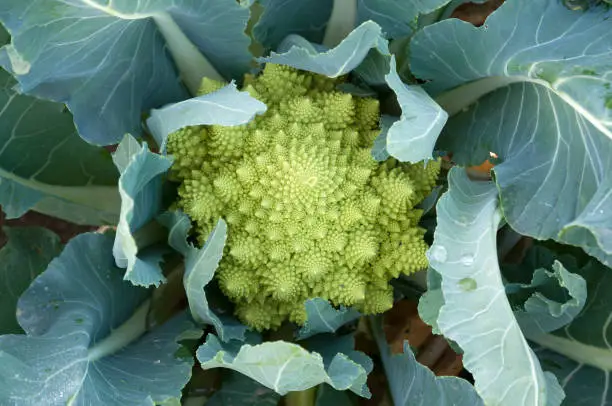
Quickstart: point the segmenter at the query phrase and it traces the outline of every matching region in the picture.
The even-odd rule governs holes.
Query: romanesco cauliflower
[[[276,328],[286,319],[303,325],[306,317],[304,303],[307,298],[322,297],[337,305],[354,306],[365,313],[381,313],[392,306],[392,290],[388,281],[402,273],[409,274],[426,267],[424,231],[416,225],[422,212],[413,208],[432,190],[439,171],[439,163],[402,164],[392,159],[380,164],[372,158],[370,150],[374,139],[379,133],[379,102],[374,99],[357,97],[335,90],[340,81],[274,64],[268,64],[258,77],[247,76],[244,89],[267,105],[267,112],[245,125],[233,127],[213,126],[188,127],[171,134],[166,148],[175,158],[174,173],[181,182],[178,205],[192,218],[202,239],[206,238],[220,216],[228,223],[228,238],[223,258],[216,273],[221,289],[236,305],[236,314],[246,324],[258,330]],[[204,79],[201,93],[217,90],[222,84]]]

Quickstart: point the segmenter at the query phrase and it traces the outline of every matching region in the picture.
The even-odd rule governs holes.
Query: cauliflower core
[[[286,319],[302,325],[306,319],[304,303],[307,298],[322,297],[336,305],[353,306],[366,314],[383,312],[392,306],[393,294],[388,281],[402,273],[409,274],[427,266],[424,230],[416,226],[422,212],[413,208],[433,189],[439,170],[439,162],[404,164],[392,159],[380,164],[371,157],[372,142],[379,133],[379,103],[376,99],[356,97],[335,89],[340,80],[303,72],[281,65],[268,64],[258,77],[247,76],[244,90],[267,105],[267,112],[245,125],[232,127],[216,126],[187,127],[170,135],[167,146],[168,152],[175,157],[174,174],[181,182],[178,205],[194,221],[201,240],[205,240],[219,218],[224,218],[228,224],[228,237],[223,258],[216,273],[221,290],[236,304],[236,314],[246,324],[258,330],[276,328]],[[202,93],[216,90],[221,84],[204,80]]]

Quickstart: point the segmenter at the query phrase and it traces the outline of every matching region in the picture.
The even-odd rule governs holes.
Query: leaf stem
[[[301,391],[289,392],[285,397],[285,406],[314,406],[318,386],[317,386]]]
[[[570,79],[566,78],[560,79],[552,83],[530,76],[493,76],[472,81],[452,89],[436,96],[435,100],[451,117],[456,114],[469,108],[469,106],[483,96],[496,90],[514,83],[531,83],[540,85],[553,92],[573,109],[583,117],[598,130],[608,137],[612,139],[612,131],[604,125],[603,121],[594,116],[590,111],[571,97],[570,95],[559,89],[563,82]]]
[[[512,77],[494,76],[473,81],[452,89],[435,97],[435,100],[451,117],[467,108],[481,97],[495,90],[513,83],[522,82],[526,81],[524,77]]]
[[[183,406],[203,406],[208,402],[209,398],[205,396],[201,396],[199,397],[187,397],[187,398],[183,400]]]
[[[155,219],[151,220],[133,233],[133,237],[136,242],[137,246],[139,250],[143,249],[157,243],[164,242],[167,238],[167,229],[160,224],[155,220]]]
[[[102,186],[98,185],[84,186],[65,186],[46,184],[30,178],[24,178],[19,176],[4,169],[0,168],[0,177],[15,183],[42,193],[48,195],[90,208],[119,215],[121,202],[119,194],[116,186]]]
[[[214,80],[223,81],[225,80],[208,60],[185,34],[168,13],[160,13],[152,16],[160,31],[164,37],[182,78],[188,89],[192,95],[196,95],[203,78],[207,77]]]
[[[148,315],[147,320],[147,328],[150,329],[163,324],[170,319],[180,311],[184,309],[186,301],[186,295],[182,280],[185,268],[182,261],[169,272],[165,283],[153,291],[151,298],[151,310]]]
[[[323,45],[332,48],[338,45],[355,27],[357,19],[357,0],[334,0],[331,15],[327,25],[323,41]]]
[[[126,347],[145,333],[146,329],[146,320],[150,305],[150,300],[148,299],[141,304],[131,317],[117,328],[111,331],[108,337],[89,349],[87,358],[91,363],[109,355],[113,354]]]

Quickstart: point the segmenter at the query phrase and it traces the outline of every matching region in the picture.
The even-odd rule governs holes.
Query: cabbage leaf
[[[246,6],[234,1],[200,0],[160,0],[141,2],[130,0],[116,0],[108,4],[98,0],[35,0],[29,3],[18,0],[5,0],[0,5],[0,20],[12,34],[12,43],[5,48],[5,67],[16,75],[21,90],[28,94],[65,103],[74,115],[74,121],[81,137],[94,144],[105,145],[116,143],[127,133],[139,135],[142,112],[187,98],[188,93],[180,81],[176,66],[189,89],[196,90],[203,75],[216,78],[240,78],[248,69],[252,57],[248,50],[250,41],[244,32],[250,12]]]
[[[191,221],[187,215],[179,211],[163,213],[158,219],[168,229],[168,244],[175,250],[183,255],[185,259],[185,272],[183,278],[183,283],[192,316],[197,322],[212,325],[223,342],[232,340],[243,341],[247,327],[242,324],[232,317],[224,314],[220,311],[215,311],[209,302],[208,293],[204,290],[212,280],[218,265],[222,257],[227,235],[227,225],[224,220],[220,219],[215,227],[208,237],[202,248],[197,248],[188,241],[189,232],[191,228]]]
[[[314,351],[309,351],[299,345],[283,341],[269,341],[261,343],[259,338],[253,335],[248,338],[246,343],[233,341],[224,344],[216,336],[209,334],[204,345],[197,350],[197,357],[204,369],[223,367],[237,371],[255,380],[282,395],[292,391],[306,390],[321,383],[326,383],[339,390],[350,390],[362,396],[370,398],[370,394],[366,384],[367,375],[371,369],[371,360],[364,355],[352,359],[351,355],[333,350],[324,355]],[[346,350],[345,340],[328,337],[324,346],[328,351],[330,347]]]
[[[150,331],[146,331],[146,317],[149,305],[149,290],[133,286],[123,280],[123,272],[114,265],[112,254],[113,237],[106,235],[88,233],[76,237],[69,242],[60,256],[52,261],[46,271],[36,278],[18,301],[18,322],[26,335],[0,335],[0,404],[22,405],[43,404],[59,404],[150,405],[180,398],[182,389],[189,379],[193,362],[191,358],[178,358],[174,355],[181,346],[177,341],[187,334],[194,338],[193,326],[184,315],[179,315],[170,321]]]
[[[433,372],[417,361],[407,341],[404,341],[403,353],[397,354],[392,354],[382,327],[382,319],[371,316],[370,320],[373,334],[379,349],[395,406],[423,406],[427,405],[446,406],[484,406],[483,402],[469,382],[457,377],[436,377]]]
[[[62,247],[59,237],[51,231],[41,227],[3,227],[2,229],[9,241],[0,250],[0,284],[2,293],[0,297],[0,334],[18,334],[23,332],[16,319],[17,300],[33,280],[46,269],[49,262],[61,252]]]
[[[437,148],[453,152],[453,159],[461,165],[477,165],[490,158],[491,152],[499,157],[493,170],[500,195],[500,203],[507,222],[517,233],[543,240],[548,239],[580,247],[606,264],[612,265],[612,193],[612,88],[612,51],[609,46],[612,41],[612,10],[602,5],[578,11],[571,10],[558,0],[529,1],[507,1],[487,19],[485,25],[477,28],[468,23],[453,19],[444,20],[424,28],[415,34],[410,44],[412,73],[428,82],[424,86],[447,111],[451,117],[440,138]]]
[[[493,183],[471,181],[464,170],[454,167],[449,173],[449,190],[439,200],[437,206],[437,226],[434,236],[434,243],[428,252],[430,264],[442,277],[441,286],[444,299],[437,321],[439,329],[445,337],[455,341],[464,352],[463,357],[464,366],[474,375],[475,387],[485,404],[538,406],[553,405],[549,400],[562,398],[562,391],[552,374],[544,372],[522,333],[507,299],[497,258],[496,243],[496,233],[502,217],[498,205],[497,191]]]
[[[160,265],[165,250],[154,246],[147,249],[141,250],[139,245],[146,245],[155,238],[154,230],[142,228],[150,224],[162,209],[162,183],[172,163],[167,157],[153,153],[149,149],[147,143],[143,143],[139,148],[135,146],[139,144],[131,135],[127,134],[119,146],[114,158],[119,169],[123,168],[119,181],[119,192],[122,198],[120,217],[117,227],[117,231],[113,248],[113,253],[117,266],[126,268],[125,279],[136,285],[145,286],[158,285],[166,280],[162,273]],[[135,235],[139,231],[145,236],[139,240]]]
[[[80,224],[111,224],[117,220],[119,212],[119,196],[116,190],[117,172],[113,166],[106,151],[89,145],[79,138],[72,121],[72,116],[62,104],[41,100],[18,93],[14,88],[17,82],[8,72],[0,68],[0,204],[8,218],[18,218],[30,209]],[[0,25],[0,46],[8,42],[8,35]]]

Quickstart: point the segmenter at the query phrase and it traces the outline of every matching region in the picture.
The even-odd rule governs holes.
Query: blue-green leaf
[[[187,126],[204,125],[210,125],[214,124],[226,126],[233,126],[247,123],[253,119],[255,115],[265,113],[266,105],[250,96],[248,92],[237,90],[235,84],[231,83],[217,91],[157,109],[151,110],[151,117],[147,120],[147,124],[156,141],[163,149],[168,135],[173,132]]]
[[[44,193],[34,189],[29,188],[18,182],[7,178],[0,177],[0,206],[8,219],[14,219],[22,216],[44,198]]]
[[[157,285],[165,281],[160,265],[164,251],[159,249],[147,250],[139,250],[138,242],[134,233],[150,222],[158,215],[162,208],[162,182],[165,174],[173,163],[166,157],[150,152],[146,143],[142,144],[136,152],[128,158],[126,151],[134,146],[135,141],[132,136],[127,134],[122,142],[116,160],[122,167],[127,157],[128,163],[120,177],[119,184],[119,191],[122,199],[121,212],[114,243],[113,252],[117,266],[126,268],[125,279],[136,285],[144,286]]]
[[[424,322],[432,327],[432,334],[441,334],[437,321],[439,316],[440,310],[444,304],[444,296],[441,289],[441,276],[434,269],[430,268],[427,271],[427,290],[419,299],[418,308],[419,316]]]
[[[391,59],[390,55],[381,53],[377,51],[370,51],[358,67],[357,66],[353,72],[353,74],[364,82],[369,86],[376,88],[384,88],[387,84],[385,76],[389,74],[391,66]]]
[[[455,10],[462,5],[466,3],[475,3],[475,4],[488,2],[490,0],[452,0],[445,2],[446,4],[439,8],[428,13],[423,14],[417,18],[417,28],[420,29],[426,26],[434,23],[444,19],[451,18]]]
[[[423,85],[452,116],[440,139],[439,148],[453,152],[453,159],[462,165],[481,164],[493,151],[500,158],[494,172],[507,222],[518,233],[543,240],[550,239],[578,246],[607,264],[612,264],[612,210],[606,209],[612,206],[612,159],[612,89],[612,53],[609,48],[612,37],[612,10],[605,7],[592,7],[585,11],[571,11],[559,0],[525,1],[509,0],[487,18],[485,26],[478,28],[453,18],[426,27],[415,35],[410,45],[412,72],[429,83]]]
[[[15,334],[23,332],[16,319],[16,308],[19,297],[27,288],[33,279],[46,269],[49,262],[62,251],[59,237],[48,229],[33,227],[16,228],[2,227],[8,239],[6,245],[0,249],[0,334]]]
[[[28,335],[5,335],[0,337],[0,404],[29,406],[47,404],[102,405],[150,405],[181,397],[182,388],[191,377],[192,359],[179,359],[174,356],[180,346],[176,341],[194,326],[182,315],[151,331],[146,331],[146,320],[149,290],[133,286],[123,281],[123,272],[114,266],[112,255],[113,237],[99,234],[82,234],[69,242],[64,250],[32,284],[21,297],[18,303],[18,322]]]
[[[21,89],[28,94],[66,103],[73,114],[77,129],[82,137],[95,144],[113,144],[127,133],[140,134],[141,112],[186,98],[187,93],[179,80],[175,65],[179,68],[182,77],[191,87],[210,71],[218,75],[215,69],[228,79],[241,77],[249,68],[251,56],[248,50],[250,40],[244,33],[249,15],[249,9],[239,2],[228,0],[159,0],[143,2],[128,0],[116,0],[109,4],[96,0],[36,0],[29,2],[6,0],[0,6],[0,20],[12,34],[12,43],[5,50],[10,62],[8,68],[17,75]]]
[[[445,5],[449,0],[406,1],[400,0],[313,0],[306,2],[299,0],[258,0],[265,10],[253,30],[253,37],[267,49],[275,50],[287,36],[292,34],[301,36],[311,42],[321,44],[328,29],[334,3],[339,3],[334,7],[339,7],[343,15],[342,20],[346,19],[348,15],[355,15],[355,26],[367,21],[372,21],[378,24],[387,38],[396,38],[412,34],[417,18],[420,14],[429,13]]]
[[[72,117],[62,104],[40,100],[17,93],[14,89],[16,82],[8,73],[0,68],[0,205],[9,218],[18,218],[31,208],[69,221],[84,224],[106,224],[116,222],[119,210],[119,196],[114,186],[118,175],[105,151],[87,144],[79,138],[72,122]]]
[[[538,247],[529,252],[526,258],[520,266],[503,267],[503,272],[512,281],[523,279],[530,279],[526,276],[531,274],[530,283],[506,283],[506,291],[509,295],[509,299],[514,309],[514,313],[524,334],[530,338],[556,330],[568,324],[583,310],[587,297],[586,282],[579,274],[573,273],[566,269],[563,263],[556,259],[552,259],[550,253],[542,252],[544,248]],[[553,270],[549,272],[545,267],[549,267]]]
[[[313,43],[321,43],[325,32],[325,28],[331,14],[332,2],[328,0],[311,0],[307,2],[300,0],[259,0],[264,9],[263,13],[253,29],[253,37],[267,49],[276,50],[283,40],[290,34],[298,35]]]
[[[133,156],[140,152],[142,148],[140,143],[131,135],[127,134],[122,140],[112,155],[112,159],[114,164],[119,171],[119,173],[123,173],[128,167]]]
[[[394,55],[391,59],[391,70],[385,77],[388,85],[395,92],[402,111],[401,118],[390,127],[386,136],[386,149],[390,155],[399,160],[413,163],[432,158],[435,144],[438,137],[448,118],[448,114],[418,85],[409,86],[404,84],[397,74]]]
[[[558,396],[556,386],[547,384],[547,378],[521,331],[507,299],[497,259],[496,242],[496,233],[502,217],[498,206],[497,191],[493,182],[471,182],[463,169],[453,168],[449,173],[449,191],[442,196],[437,205],[437,226],[434,236],[434,243],[428,252],[430,264],[442,277],[441,285],[444,301],[438,319],[438,327],[445,337],[453,340],[462,348],[464,365],[474,376],[476,389],[486,404],[538,406],[550,405],[550,399]]]
[[[210,399],[206,401],[206,406],[276,406],[280,400],[280,396],[270,389],[263,386],[254,380],[240,373],[232,371],[228,371],[224,373],[221,387]]]
[[[325,334],[318,334],[300,343],[303,347],[312,352],[322,356],[325,368],[329,368],[328,374],[334,374],[345,369],[350,370],[354,369],[353,364],[361,365],[367,376],[373,369],[374,365],[372,359],[362,352],[355,350],[355,341],[354,334],[337,335]],[[338,379],[337,385],[343,390],[344,386],[343,382],[347,383],[351,380],[350,390],[360,396],[367,398],[371,396],[365,377],[358,376],[355,380],[354,375]],[[337,358],[340,353],[344,357]],[[330,368],[334,365],[334,369]]]
[[[358,3],[358,21],[361,22],[369,20],[373,20],[379,24],[388,38],[398,38],[412,34],[415,28],[417,19],[419,15],[433,12],[448,3],[451,0],[432,0],[416,1],[394,0],[356,0]]]
[[[370,317],[373,334],[378,346],[393,400],[395,406],[435,405],[440,406],[484,406],[483,401],[478,395],[470,383],[460,378],[454,377],[436,377],[432,371],[418,362],[413,354],[407,341],[404,341],[403,354],[392,354],[384,333],[381,318]]]
[[[326,384],[321,384],[317,389],[316,399],[315,402],[315,406],[353,406],[354,404],[350,396],[350,392],[343,391],[339,391]]]
[[[374,49],[383,54],[389,54],[387,42],[382,35],[381,28],[375,23],[370,21],[362,24],[356,28],[339,44],[331,50],[319,52],[320,47],[315,46],[297,35],[292,35],[286,38],[280,48],[288,51],[280,53],[272,52],[269,57],[259,58],[259,62],[267,62],[291,66],[298,69],[305,70],[331,77],[337,77],[348,73],[357,67],[364,59],[370,50]]]
[[[307,319],[305,323],[298,333],[298,340],[302,340],[319,333],[333,333],[343,325],[355,320],[361,316],[359,312],[352,308],[348,308],[342,307],[338,309],[334,308],[328,301],[320,298],[306,300],[305,306],[307,315]]]
[[[361,364],[350,359],[347,355],[340,353],[335,354],[327,363],[319,353],[311,352],[296,344],[282,341],[265,342],[252,345],[247,343],[235,342],[224,344],[214,335],[209,334],[205,343],[197,350],[197,357],[204,369],[221,367],[231,369],[250,377],[281,395],[294,391],[304,390],[322,383],[327,383],[336,389],[343,390],[348,389],[369,397],[364,391],[368,371]]]
[[[612,318],[612,303],[609,297],[608,289],[612,282],[612,273],[610,268],[580,252],[571,251],[565,246],[547,244],[545,251],[538,247],[536,259],[541,266],[550,267],[557,257],[569,270],[583,277],[587,284],[588,295],[584,309],[570,324],[547,335],[526,336],[539,345],[534,349],[542,364],[555,374],[563,385],[566,396],[566,405],[598,406],[612,401],[610,374],[612,370],[612,330],[609,325]]]
[[[186,241],[187,234],[191,227],[191,222],[186,214],[179,212],[167,212],[159,217],[159,221],[169,229],[168,241],[170,246],[185,256],[185,271],[183,282],[192,316],[197,322],[213,325],[218,335],[223,341],[236,340],[243,340],[247,328],[232,317],[217,314],[211,307],[204,289],[213,278],[218,265],[222,257],[227,233],[227,224],[221,218],[201,249],[196,248]]]
[[[612,400],[612,394],[609,389],[610,381],[610,350],[606,349],[603,353],[587,353],[589,359],[604,356],[605,364],[602,362],[597,366],[592,366],[587,363],[583,363],[582,360],[578,361],[542,347],[535,346],[534,349],[541,363],[549,368],[555,375],[559,382],[563,382],[563,389],[566,395],[564,405],[599,406],[609,404]],[[576,347],[572,348],[570,346],[570,351],[583,351],[585,348]]]
[[[372,156],[375,160],[380,162],[384,161],[390,157],[390,156],[387,150],[387,138],[388,132],[391,127],[397,120],[397,118],[392,116],[386,115],[381,115],[380,122],[381,131],[375,140],[371,152]]]

